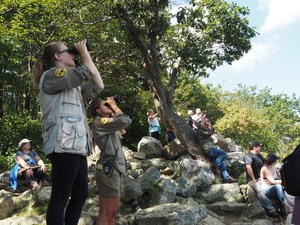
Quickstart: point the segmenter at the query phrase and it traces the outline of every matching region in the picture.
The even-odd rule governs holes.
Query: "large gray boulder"
[[[170,142],[162,148],[162,150],[163,158],[167,159],[171,159],[175,160],[176,159],[180,156],[188,153],[188,152],[180,142],[178,139],[176,139]]]
[[[138,144],[137,148],[137,152],[144,153],[146,158],[152,158],[161,157],[162,155],[162,145],[160,141],[152,137],[148,136],[144,136],[140,141]]]
[[[215,177],[213,173],[209,168],[208,164],[200,160],[196,160],[185,158],[180,163],[180,170],[181,176],[186,178],[191,181],[195,183],[196,187],[201,190],[206,188],[212,185]]]
[[[184,204],[174,203],[158,205],[150,208],[142,209],[138,210],[135,214],[136,220],[136,225],[193,225],[197,225],[199,221],[207,216],[208,211],[206,207],[202,205],[197,204],[196,202],[190,199]]]
[[[240,195],[240,190],[238,184],[239,183],[232,183],[230,184],[217,184],[211,185],[209,189],[205,192],[202,192],[201,195],[206,202],[211,203],[226,201],[233,202],[239,199],[241,199],[243,198],[241,194]]]
[[[10,216],[11,216],[12,213],[14,208],[14,203],[13,198],[10,192],[8,192],[5,190],[0,190],[0,219],[6,218]]]

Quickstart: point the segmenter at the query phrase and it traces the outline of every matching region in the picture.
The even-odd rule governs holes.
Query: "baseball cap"
[[[24,138],[26,139],[22,139],[19,143],[18,146],[20,147],[25,143],[30,143],[31,141],[31,140]]]
[[[249,146],[251,150],[253,147],[262,146],[263,146],[263,144],[257,141],[253,141],[251,142],[250,142]]]

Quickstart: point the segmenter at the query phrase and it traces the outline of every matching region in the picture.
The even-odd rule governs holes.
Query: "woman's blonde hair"
[[[55,54],[61,50],[61,47],[64,43],[61,41],[57,41],[55,42],[51,42],[45,45],[44,48],[42,56],[38,58],[34,64],[32,69],[34,88],[35,93],[38,93],[39,88],[39,84],[40,78],[43,72],[51,68],[51,67],[55,67],[56,63],[55,58]]]

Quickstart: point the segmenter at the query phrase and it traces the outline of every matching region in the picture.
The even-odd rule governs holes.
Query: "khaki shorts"
[[[98,195],[101,197],[116,197],[121,196],[122,174],[116,169],[114,167],[111,175],[109,176],[104,173],[103,169],[98,169],[97,167],[96,172],[96,182],[98,191]]]

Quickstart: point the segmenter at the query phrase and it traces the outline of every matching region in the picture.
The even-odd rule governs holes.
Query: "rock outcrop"
[[[143,137],[136,152],[124,147],[124,151],[130,168],[124,178],[123,196],[117,221],[117,225],[220,225],[231,224],[236,225],[273,224],[272,219],[268,218],[254,195],[246,201],[242,193],[245,193],[246,185],[239,185],[238,183],[226,184],[221,183],[217,172],[207,163],[193,157],[185,151],[177,140],[163,147],[157,141],[150,137]],[[22,225],[45,224],[45,213],[52,187],[48,185],[43,186],[37,194],[33,194],[31,190],[21,186],[18,192],[13,193],[8,183],[8,171],[0,175],[1,186],[0,197],[0,225],[18,224]],[[94,176],[97,156],[93,155],[89,157],[89,197],[86,202],[82,213],[79,225],[94,225],[96,220],[98,211],[98,202],[97,191]],[[229,156],[228,169],[239,168],[235,171],[236,177],[244,172],[243,160],[245,153],[230,140],[222,137],[215,142],[227,147]],[[177,150],[172,152],[173,146]]]

